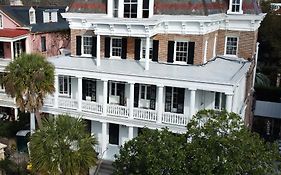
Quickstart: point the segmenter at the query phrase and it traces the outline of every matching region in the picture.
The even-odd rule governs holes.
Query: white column
[[[96,53],[96,65],[99,66],[100,66],[100,34],[97,34],[97,41],[96,50],[97,48]]]
[[[131,140],[133,139],[133,126],[129,126],[128,129],[128,139]]]
[[[107,16],[109,17],[113,17],[113,4],[114,4],[113,0],[108,0],[107,3]]]
[[[118,16],[119,18],[123,18],[124,16],[124,0],[119,0],[118,9]]]
[[[157,101],[157,123],[161,123],[162,122],[163,108],[163,102],[164,104],[163,99],[163,91],[164,87],[163,85],[159,85],[157,86],[158,90],[157,93],[158,91],[157,98],[158,98]]]
[[[108,123],[106,122],[102,122],[102,131],[101,146],[101,150],[103,155],[101,155],[103,158],[106,157],[106,153],[108,141],[107,134],[107,127]]]
[[[36,128],[35,127],[35,116],[34,112],[30,112],[30,131],[32,135],[34,133]]]
[[[18,118],[18,108],[14,108],[14,114],[15,118],[14,118],[17,122]]]
[[[208,46],[208,38],[206,38],[204,49],[204,56],[203,60],[204,58],[203,63],[205,63],[207,62],[207,58]]]
[[[196,89],[189,89],[190,91],[190,117],[191,119],[194,114],[195,116],[195,101]]]
[[[57,108],[58,108],[58,103],[59,89],[59,79],[57,73],[55,76],[55,80],[54,84],[55,88],[54,97],[54,107]]]
[[[150,42],[150,38],[148,37],[146,37],[146,44],[145,59],[145,70],[149,70],[149,52]]]
[[[107,98],[108,84],[108,80],[102,80],[103,82],[103,116],[106,116],[107,112]]]
[[[213,49],[213,59],[216,55],[216,51],[217,39],[217,34],[215,34],[214,42]]]
[[[14,49],[13,42],[10,42],[11,56],[12,61],[14,58]]]
[[[82,77],[77,77],[78,79],[78,100],[77,98],[78,102],[78,111],[82,111]]]
[[[130,83],[130,91],[129,106],[129,118],[132,119],[133,119],[133,115],[134,103],[134,83],[130,82],[129,85]]]
[[[232,108],[233,94],[226,94],[226,109],[228,112],[232,112]]]

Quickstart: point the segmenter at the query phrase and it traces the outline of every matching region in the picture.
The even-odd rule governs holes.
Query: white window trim
[[[147,99],[148,86],[152,86],[150,85],[140,84],[139,93],[139,101],[142,100],[150,100],[151,96],[151,93],[149,99]],[[141,98],[141,91],[142,87],[140,86],[144,86],[144,90],[145,88],[144,93],[144,98],[145,99]]]
[[[84,37],[87,37],[92,38],[92,36],[88,35],[82,35],[81,38],[81,46],[82,44],[81,49],[81,56],[84,57],[92,57],[92,54],[84,54]]]
[[[188,60],[185,61],[176,61],[176,52],[177,42],[187,42],[187,56],[188,56],[188,52],[189,42],[191,41],[182,40],[184,41],[179,40],[175,41],[174,46],[174,47],[173,61],[175,61],[172,63],[177,64],[182,64],[186,65]],[[188,59],[188,57],[186,58]]]
[[[0,29],[3,29],[4,27],[4,22],[3,24],[4,20],[3,19],[4,15],[0,14],[1,18],[1,24],[3,25],[0,25]]]
[[[36,24],[36,15],[35,10],[32,6],[29,10],[29,16],[30,24]],[[33,19],[34,19],[32,22],[31,18],[32,20],[31,15],[31,14],[33,11]]]
[[[143,52],[143,45],[146,49],[146,43],[145,44],[144,46],[144,42],[146,42],[146,40],[147,39],[141,39],[141,44],[140,48],[141,46],[140,51],[140,61],[145,61],[145,56],[143,59],[143,54],[146,54],[144,53]],[[153,39],[150,39],[150,44],[152,51],[152,57],[149,57],[149,61],[152,61],[153,53]]]
[[[225,40],[224,55],[227,56],[234,57],[238,57],[239,43],[239,37],[237,36],[233,36],[229,35],[231,36],[227,36],[226,35]],[[227,46],[227,39],[230,38],[237,38],[237,42],[236,53],[235,55],[230,54],[226,54]]]
[[[232,12],[232,8],[233,0],[229,0],[229,9],[227,10],[227,14],[243,14],[242,5],[243,4],[242,1],[244,0],[240,0],[239,11],[240,12]]]
[[[110,58],[113,59],[121,59],[122,55],[122,49],[123,49],[121,44],[121,56],[112,56],[112,40],[115,39],[120,39],[122,43],[122,37],[111,37],[110,40]]]
[[[58,77],[59,81],[61,76],[62,78],[63,76],[63,80],[66,76],[67,82],[67,93],[61,93],[60,90],[60,82],[58,84],[59,87],[58,88],[59,96],[64,97],[70,97],[71,91],[70,91],[71,89],[71,85],[70,80],[71,82],[71,77],[69,76],[63,75],[59,75],[59,79]]]

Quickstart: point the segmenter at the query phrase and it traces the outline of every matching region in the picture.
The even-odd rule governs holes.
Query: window
[[[141,52],[140,56],[141,55],[143,59],[145,59],[146,51],[146,39],[142,39],[141,44],[142,42],[142,47]],[[152,59],[153,55],[153,40],[150,40],[149,47],[149,59]]]
[[[143,0],[143,18],[148,18],[149,16],[149,0]]]
[[[240,1],[242,0],[232,0],[232,6],[231,11],[234,12],[239,12],[240,10]]]
[[[30,24],[35,24],[36,22],[35,12],[34,8],[31,7],[29,11],[29,14]]]
[[[124,18],[137,18],[137,0],[124,0]]]
[[[182,88],[170,87],[166,87],[165,104],[165,111],[168,112],[183,113],[184,105],[184,89]]]
[[[117,57],[121,58],[122,52],[122,39],[120,38],[111,38],[111,56],[113,57]]]
[[[236,37],[227,37],[226,40],[226,45],[225,54],[228,55],[237,55],[238,42],[238,38]]]
[[[14,52],[15,55],[15,58],[19,57],[22,53],[23,52],[22,43],[21,41],[16,41],[15,43],[14,41],[14,45],[15,49],[14,47],[15,54]]]
[[[181,42],[177,41],[176,43],[175,52],[175,59],[174,57],[175,62],[184,62],[186,63],[188,59],[188,42]]]
[[[46,51],[46,36],[41,36],[41,51],[44,52]]]
[[[3,17],[0,13],[0,28],[3,28]]]
[[[114,0],[113,7],[113,17],[118,17],[118,12],[119,0]]]
[[[85,55],[91,55],[92,53],[92,48],[93,42],[92,37],[88,36],[83,36],[82,40],[83,39],[82,43],[83,41],[82,54]]]
[[[52,22],[56,22],[58,21],[58,17],[57,12],[59,10],[54,9],[50,9],[43,12],[43,22],[46,23]]]
[[[71,89],[71,78],[68,76],[59,76],[59,93],[62,95],[70,95]]]
[[[83,100],[92,101],[96,101],[96,81],[92,79],[83,79],[82,82],[83,86],[82,84],[83,89],[82,92],[83,96]]]
[[[109,123],[109,144],[119,145],[119,125],[115,124],[113,124]]]
[[[226,101],[226,95],[222,93],[218,92],[216,92],[215,95],[215,104],[214,108],[218,110],[220,110],[225,109]]]
[[[147,85],[141,85],[140,88],[140,99],[149,100],[151,96],[151,93],[150,95],[151,91],[151,87]]]

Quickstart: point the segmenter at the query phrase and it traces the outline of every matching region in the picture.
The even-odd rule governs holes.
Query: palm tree
[[[8,65],[5,69],[6,74],[3,78],[3,82],[5,87],[5,92],[12,97],[16,99],[16,103],[21,111],[26,111],[30,112],[31,132],[35,131],[35,121],[34,114],[36,114],[37,123],[40,128],[41,126],[41,120],[40,116],[39,111],[43,105],[43,101],[47,94],[51,94],[55,91],[54,82],[54,66],[46,60],[44,56],[37,54],[22,54]]]
[[[97,158],[96,153],[94,147],[97,143],[95,138],[89,134],[86,130],[85,124],[81,118],[73,118],[69,116],[65,115],[60,115],[54,118],[50,117],[43,119],[43,124],[42,128],[37,130],[31,137],[30,146],[30,154],[31,158],[32,170],[37,173],[55,175],[83,175],[88,173],[90,167],[96,165]]]

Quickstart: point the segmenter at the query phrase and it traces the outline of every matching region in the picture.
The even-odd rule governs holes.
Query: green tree
[[[12,97],[16,99],[16,103],[19,107],[22,112],[26,110],[31,113],[31,130],[35,129],[35,125],[34,118],[34,113],[36,114],[37,122],[40,128],[41,122],[39,114],[39,111],[43,105],[43,101],[47,94],[51,94],[55,91],[54,84],[54,66],[46,60],[44,56],[37,54],[22,54],[8,65],[5,69],[5,72],[7,72],[3,78],[3,82],[5,87],[5,92]]]
[[[245,127],[243,122],[238,114],[232,113],[228,113],[225,111],[219,112],[212,110],[204,110],[198,112],[188,124],[186,136],[188,141],[186,148],[186,166],[188,167],[190,174],[211,174],[215,175],[218,174],[222,175],[253,174],[257,175],[274,174],[274,163],[279,157],[277,145],[266,144],[256,133],[252,133],[249,129]]]
[[[184,164],[185,157],[183,143],[186,141],[182,134],[174,134],[166,129],[160,130],[150,130],[145,128],[142,133],[137,137],[126,143],[120,150],[120,155],[116,156],[116,161],[112,164],[115,168],[114,174],[119,175],[127,175],[131,174],[138,175],[154,175],[158,174],[169,175],[175,175],[186,174],[186,167]]]
[[[49,117],[49,118],[43,120],[43,127],[39,129],[31,136],[30,147],[30,152],[32,168],[33,171],[38,173],[54,175],[80,175],[87,174],[90,167],[94,166],[97,160],[96,153],[94,147],[97,143],[95,138],[86,131],[86,126],[83,121],[79,118],[73,118],[69,116],[65,115],[60,115],[54,118]]]

